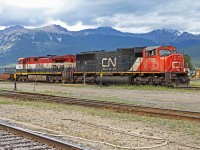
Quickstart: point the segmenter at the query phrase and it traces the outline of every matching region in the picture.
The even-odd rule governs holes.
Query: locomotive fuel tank
[[[28,80],[31,81],[47,81],[47,76],[45,75],[28,75]]]
[[[96,76],[96,81],[97,83],[108,84],[130,84],[131,82],[131,77],[129,76],[104,76],[102,77],[98,76],[97,78]]]

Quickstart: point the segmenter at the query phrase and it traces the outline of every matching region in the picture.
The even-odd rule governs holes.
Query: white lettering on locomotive
[[[156,58],[146,58],[146,62],[149,62],[156,63]]]
[[[110,67],[112,65],[114,67],[116,67],[116,59],[115,57],[113,61],[112,58],[103,58],[102,61],[102,67]]]

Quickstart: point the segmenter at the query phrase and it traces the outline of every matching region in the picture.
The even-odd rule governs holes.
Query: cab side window
[[[152,50],[146,51],[146,57],[153,56],[157,55],[156,54],[156,49],[154,49]]]
[[[171,53],[171,51],[167,50],[159,50],[159,54],[161,57],[164,56],[169,56]]]

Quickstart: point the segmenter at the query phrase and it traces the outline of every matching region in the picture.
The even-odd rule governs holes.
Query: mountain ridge
[[[81,51],[98,50],[104,49],[111,50],[122,47],[148,46],[159,45],[173,45],[180,49],[184,49],[185,48],[189,49],[195,47],[195,50],[187,51],[193,58],[194,55],[196,59],[200,57],[196,47],[200,46],[200,35],[193,34],[188,32],[181,32],[177,30],[167,29],[158,29],[145,33],[134,33],[122,32],[118,30],[114,29],[110,27],[100,27],[92,29],[88,29],[77,31],[70,31],[63,27],[59,25],[50,25],[42,27],[29,29],[19,25],[15,25],[17,26],[12,26],[0,31],[0,65],[4,65],[7,63],[12,63],[16,62],[19,57],[28,57],[33,55],[35,56],[51,54],[55,54],[59,55],[66,54],[73,54],[77,53]]]

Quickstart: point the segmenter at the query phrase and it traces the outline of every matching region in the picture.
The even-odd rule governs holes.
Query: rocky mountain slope
[[[181,50],[183,49],[192,56],[192,58],[196,59],[200,58],[200,53],[198,47],[200,47],[200,36],[185,32],[182,33],[176,30],[164,29],[163,30],[159,29],[146,33],[139,34],[133,33],[127,33],[116,30],[110,27],[101,27],[94,29],[89,29],[78,31],[70,31],[58,25],[51,25],[39,28],[27,29],[22,26],[16,25],[18,26],[12,26],[3,30],[0,30],[0,66],[10,64],[16,62],[18,58],[22,57],[35,56],[40,56],[50,54],[58,55],[69,54],[73,54],[77,53],[81,51],[100,50],[113,50],[117,48],[124,47],[146,46],[159,45],[173,45]],[[189,49],[192,48],[192,50]]]

